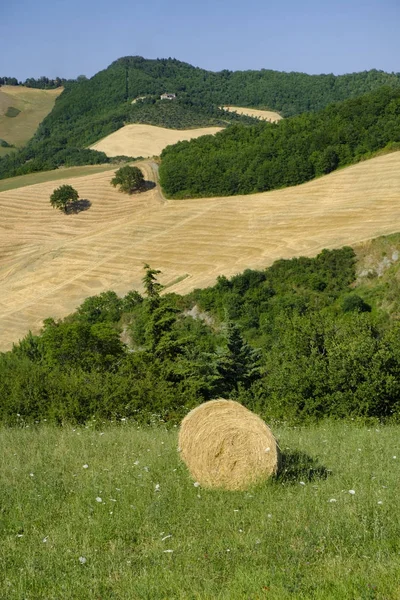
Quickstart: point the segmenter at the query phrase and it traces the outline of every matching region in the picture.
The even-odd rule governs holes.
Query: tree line
[[[333,104],[316,113],[307,113],[281,121],[275,124],[261,123],[249,127],[237,124],[213,136],[205,136],[168,147],[161,153],[160,181],[165,193],[170,197],[175,198],[247,194],[299,184],[371,156],[380,149],[398,149],[400,141],[400,90],[384,87],[376,91],[357,98]]]
[[[158,270],[145,265],[143,282],[144,293],[133,290],[120,299],[112,290],[86,299],[74,314],[62,320],[47,319],[40,335],[29,334],[8,352],[0,354],[0,421],[10,424],[45,419],[59,423],[67,421],[82,423],[91,418],[108,419],[130,418],[147,423],[157,418],[172,423],[178,422],[189,409],[206,400],[221,396],[238,400],[270,421],[305,423],[327,417],[398,420],[400,415],[400,324],[387,311],[388,299],[382,296],[381,303],[369,301],[364,292],[354,289],[356,258],[351,248],[330,251],[325,250],[316,257],[277,261],[270,268],[258,271],[248,270],[229,279],[221,275],[214,286],[182,296],[170,293],[162,294]],[[385,294],[385,287],[378,286],[380,294]]]

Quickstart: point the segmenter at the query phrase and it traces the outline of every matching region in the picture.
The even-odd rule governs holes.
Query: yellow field
[[[230,106],[223,106],[223,109],[229,111],[257,118],[262,120],[266,120],[272,122],[277,122],[283,118],[279,113],[271,111],[256,109],[242,107]]]
[[[124,155],[135,157],[147,157],[158,156],[167,145],[174,144],[179,141],[188,140],[205,135],[214,134],[222,129],[219,127],[212,127],[184,130],[176,130],[141,124],[131,124],[125,126],[91,146],[92,149],[104,152],[109,157]]]
[[[161,281],[169,286],[168,291],[187,292],[194,288],[213,284],[220,273],[230,276],[247,268],[264,268],[277,259],[316,254],[323,248],[339,247],[400,230],[400,151],[367,161],[297,187],[246,196],[177,201],[165,201],[158,188],[130,197],[120,193],[109,185],[112,171],[62,181],[76,187],[81,197],[92,202],[91,209],[76,215],[65,215],[51,208],[49,198],[55,183],[44,183],[0,193],[0,345],[1,350],[7,349],[30,329],[38,332],[43,318],[66,316],[85,298],[111,288],[122,294],[133,288],[141,289],[144,262],[162,271]],[[150,160],[139,164],[148,179],[154,179],[157,167]]]
[[[25,145],[34,134],[38,126],[41,122],[53,108],[56,99],[61,93],[64,88],[58,88],[54,90],[43,90],[31,88],[27,88],[23,86],[0,86],[0,138],[18,147]],[[19,109],[21,112],[15,117],[10,117],[4,116],[9,106]]]

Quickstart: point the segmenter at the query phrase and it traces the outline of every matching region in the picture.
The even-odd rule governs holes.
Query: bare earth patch
[[[227,111],[234,112],[245,115],[272,122],[277,122],[283,118],[279,113],[271,111],[243,107],[229,106],[223,106],[223,109]]]
[[[219,127],[212,127],[184,130],[176,130],[141,124],[133,124],[125,126],[91,146],[92,149],[104,152],[108,157],[123,155],[135,157],[147,157],[158,156],[166,146],[205,135],[212,135],[223,129]]]
[[[213,284],[219,275],[231,276],[248,268],[264,268],[277,259],[303,255],[314,256],[322,249],[340,247],[400,230],[400,151],[366,161],[297,187],[246,196],[175,201],[165,201],[157,186],[142,194],[127,196],[110,187],[111,171],[62,180],[76,187],[81,198],[92,202],[89,210],[73,215],[65,215],[51,208],[48,198],[56,185],[53,181],[0,193],[0,349],[6,350],[30,329],[37,332],[47,316],[62,317],[71,312],[88,296],[110,289],[122,295],[133,289],[142,290],[143,265],[145,261],[163,272],[161,282],[169,286],[168,292],[186,293],[194,288]],[[144,170],[146,180],[155,180],[156,166],[148,160],[137,164]]]

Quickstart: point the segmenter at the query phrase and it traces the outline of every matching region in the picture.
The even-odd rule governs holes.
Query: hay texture
[[[194,409],[183,419],[179,434],[179,447],[182,459],[186,464],[193,478],[205,487],[232,490],[243,490],[254,484],[266,479],[277,472],[279,464],[279,447],[269,427],[256,415],[235,401],[220,399],[207,402]]]

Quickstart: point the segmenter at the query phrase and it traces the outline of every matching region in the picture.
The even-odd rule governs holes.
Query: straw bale
[[[242,490],[277,473],[279,462],[279,447],[269,427],[256,415],[237,402],[223,399],[219,399],[204,403],[194,409],[183,419],[179,434],[179,449],[183,460],[186,464],[193,478],[206,488],[223,488],[229,490]]]

